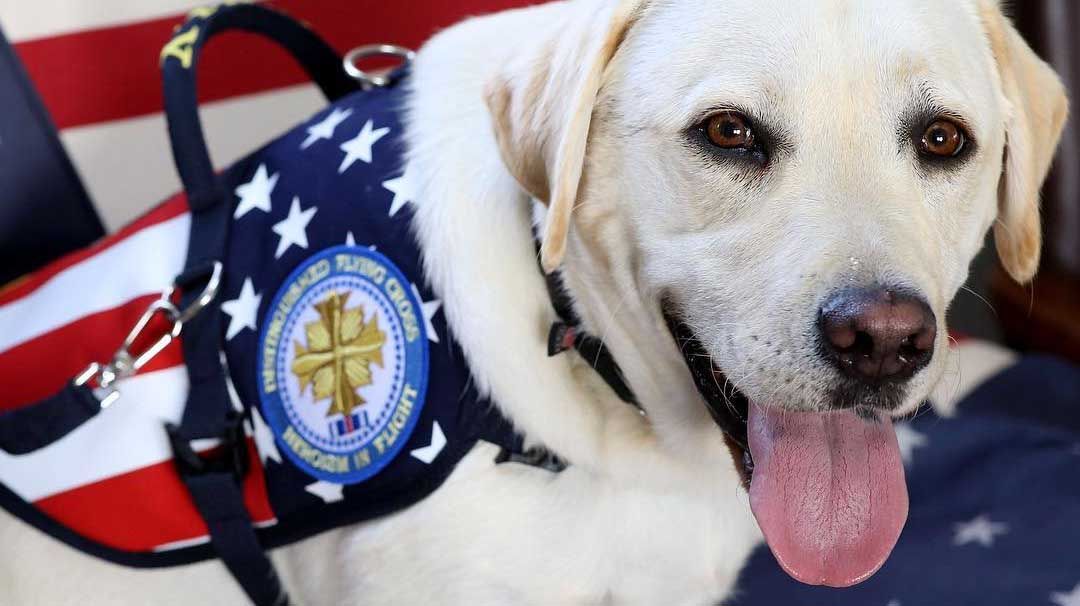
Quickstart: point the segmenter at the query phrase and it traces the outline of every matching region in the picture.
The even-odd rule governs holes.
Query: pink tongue
[[[848,587],[866,580],[882,566],[896,544],[908,514],[908,500],[904,470],[892,421],[869,422],[850,412],[822,413],[799,413],[770,409],[752,404],[748,426],[749,444],[755,465],[750,493],[751,508],[777,561],[791,576],[806,584]]]

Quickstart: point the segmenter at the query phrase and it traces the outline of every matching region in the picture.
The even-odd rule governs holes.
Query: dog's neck
[[[647,429],[661,450],[671,453],[681,460],[708,460],[720,466],[730,467],[730,455],[708,413],[663,318],[658,293],[649,292],[634,271],[634,256],[629,237],[607,238],[610,243],[620,243],[609,249],[589,244],[602,236],[603,228],[579,221],[570,237],[567,257],[560,271],[561,280],[585,331],[603,341],[616,360],[645,415]],[[605,386],[597,388],[594,372],[578,373],[578,380],[589,383],[598,394],[594,404],[605,409],[613,405],[613,391]],[[544,208],[534,202],[534,221],[542,221]],[[633,409],[622,403],[621,409]]]

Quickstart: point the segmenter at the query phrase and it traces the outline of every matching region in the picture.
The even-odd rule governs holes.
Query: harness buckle
[[[193,477],[211,474],[229,473],[239,482],[245,477],[250,465],[247,449],[246,437],[243,428],[243,415],[235,410],[227,413],[225,429],[220,439],[220,444],[202,453],[197,452],[190,441],[179,434],[179,426],[170,423],[165,426],[174,452],[174,460],[179,473],[183,477]]]
[[[547,346],[547,352],[549,357],[554,357],[575,347],[576,346],[579,334],[577,328],[561,321],[559,322],[554,322],[549,330]]]
[[[173,302],[173,298],[178,290],[180,278],[157,299],[152,302],[129,332],[121,345],[107,364],[92,363],[73,379],[73,384],[78,387],[93,386],[103,409],[107,408],[119,399],[120,393],[114,386],[117,382],[134,375],[159,354],[181,334],[184,325],[200,313],[217,295],[220,289],[223,265],[219,262],[213,262],[206,285],[198,297],[182,311]],[[137,342],[141,342],[151,330],[151,322],[160,315],[168,322],[168,328],[142,350],[136,347]]]

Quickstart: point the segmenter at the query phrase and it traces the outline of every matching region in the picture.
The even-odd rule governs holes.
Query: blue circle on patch
[[[281,448],[293,463],[315,478],[338,484],[358,483],[378,473],[400,452],[413,432],[424,404],[428,377],[429,349],[421,300],[408,279],[387,257],[370,249],[353,246],[340,246],[321,251],[293,271],[278,291],[264,319],[259,341],[257,384],[264,415]]]

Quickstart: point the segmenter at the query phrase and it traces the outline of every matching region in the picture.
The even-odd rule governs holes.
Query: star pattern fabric
[[[368,120],[356,137],[339,146],[346,154],[339,167],[338,172],[343,173],[351,167],[358,160],[370,165],[373,160],[373,146],[381,139],[390,133],[390,129],[385,127],[376,129],[372,120]]]
[[[407,287],[419,305],[414,314],[424,326],[429,348],[428,390],[421,417],[401,454],[373,479],[353,485],[341,485],[312,477],[295,466],[280,435],[276,435],[249,381],[236,379],[238,398],[250,411],[246,427],[266,480],[278,527],[288,526],[295,511],[309,527],[313,503],[339,506],[342,501],[353,503],[352,508],[334,510],[351,520],[372,501],[367,483],[374,481],[388,494],[416,494],[410,503],[437,486],[425,473],[444,477],[467,449],[461,446],[482,436],[487,441],[505,446],[517,442],[510,424],[492,418],[493,407],[476,393],[462,353],[446,326],[442,303],[424,281],[419,249],[414,236],[411,203],[417,202],[412,180],[403,162],[402,128],[396,110],[371,110],[356,102],[330,109],[281,139],[281,147],[272,146],[254,162],[240,167],[247,183],[237,187],[237,208],[245,207],[244,220],[233,225],[227,259],[244,267],[239,273],[228,270],[240,286],[221,306],[228,320],[225,335],[230,366],[248,373],[259,365],[255,357],[260,348],[260,332],[269,320],[260,316],[293,270],[312,256],[332,247],[345,246],[374,250],[391,260],[409,280]],[[404,104],[399,99],[379,107],[400,108]],[[327,527],[336,523],[333,516],[322,523]]]
[[[325,481],[318,481],[305,487],[306,491],[320,498],[326,503],[335,503],[344,500],[343,485],[332,483]]]
[[[304,249],[308,249],[307,227],[318,210],[315,206],[305,210],[301,209],[299,197],[294,197],[290,208],[289,215],[282,221],[274,225],[273,230],[280,238],[275,254],[275,258],[280,258],[290,247],[295,246]]]
[[[1009,532],[1008,526],[1002,523],[995,522],[985,515],[981,515],[968,522],[955,524],[954,546],[963,546],[974,543],[983,547],[993,547],[996,538]]]
[[[442,303],[438,300],[424,301],[416,285],[412,283],[411,287],[416,298],[422,302],[424,320],[427,334],[430,341],[439,343],[439,339],[438,334],[434,326],[433,321],[434,316],[441,307]]]
[[[260,458],[264,465],[269,461],[273,461],[277,463],[282,463],[282,458],[271,430],[262,417],[257,407],[253,407],[250,421],[252,436],[255,442],[256,448]]]
[[[416,194],[413,183],[407,172],[399,177],[382,182],[382,186],[394,194],[389,210],[389,216],[394,217],[407,203],[414,202]]]
[[[230,317],[226,333],[226,340],[232,339],[245,329],[255,330],[258,308],[261,302],[261,294],[256,293],[250,278],[245,278],[239,296],[235,299],[221,303],[221,310]]]
[[[1051,594],[1050,601],[1057,606],[1080,606],[1080,581],[1072,591],[1066,592],[1055,592]]]
[[[913,463],[914,458],[914,454],[916,450],[927,445],[927,440],[925,436],[912,428],[910,423],[904,422],[894,424],[902,459],[907,467]]]
[[[280,175],[277,173],[270,175],[265,164],[260,164],[251,180],[236,187],[235,192],[240,199],[234,212],[234,219],[240,219],[249,212],[256,209],[266,213],[271,212],[271,196]]]
[[[339,125],[352,115],[352,109],[348,109],[334,108],[323,120],[313,125],[307,129],[308,136],[301,144],[300,149],[304,150],[321,140],[331,140],[334,136],[335,132]]]

